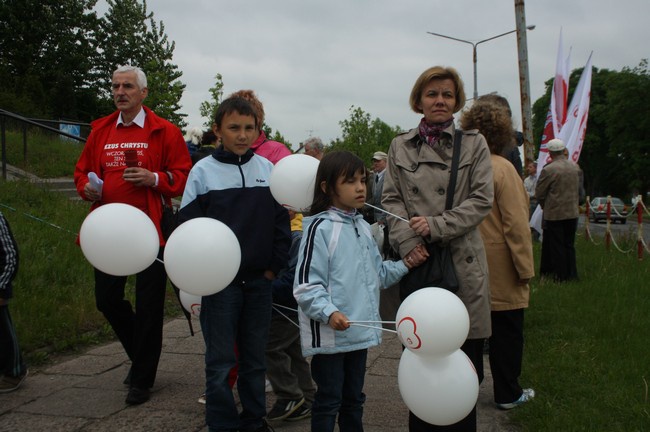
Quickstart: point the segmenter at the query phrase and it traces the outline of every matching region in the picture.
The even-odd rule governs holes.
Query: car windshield
[[[611,201],[613,205],[621,206],[624,205],[623,201],[621,199],[617,198],[612,198]]]

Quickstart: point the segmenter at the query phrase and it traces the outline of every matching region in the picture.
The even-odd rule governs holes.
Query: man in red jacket
[[[85,200],[92,201],[91,211],[103,204],[112,203],[125,203],[137,207],[148,215],[158,230],[161,248],[159,254],[161,259],[164,242],[160,226],[163,201],[182,194],[191,166],[190,156],[181,132],[176,126],[159,117],[142,104],[148,93],[146,76],[140,68],[131,66],[119,66],[112,76],[112,92],[117,111],[92,123],[92,129],[75,169],[74,179],[78,193]],[[167,276],[162,262],[156,260],[151,266],[136,275],[135,310],[123,294],[127,277],[109,275],[95,268],[95,293],[97,306],[109,322],[132,362],[131,369],[125,382],[130,388],[125,402],[131,406],[149,401],[150,389],[154,383],[161,351],[165,293]],[[96,174],[103,182],[89,181],[90,173]]]

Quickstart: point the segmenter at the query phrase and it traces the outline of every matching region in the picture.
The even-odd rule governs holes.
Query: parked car
[[[605,221],[607,218],[607,197],[595,197],[590,204],[590,212],[589,217],[591,221],[596,222],[601,220]],[[628,206],[619,198],[611,197],[611,213],[610,218],[612,222],[618,221],[622,224],[626,224],[628,213]]]

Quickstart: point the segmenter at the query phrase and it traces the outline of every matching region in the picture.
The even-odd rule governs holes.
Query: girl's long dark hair
[[[314,196],[310,209],[309,214],[314,215],[326,210],[332,205],[332,197],[336,192],[336,184],[340,176],[351,177],[360,171],[365,173],[366,169],[363,162],[359,157],[348,151],[335,151],[325,154],[320,162],[315,179]],[[325,191],[323,191],[321,185],[325,181]]]

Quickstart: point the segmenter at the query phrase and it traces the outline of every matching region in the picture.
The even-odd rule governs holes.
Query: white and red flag
[[[581,152],[586,132],[591,91],[592,69],[592,55],[590,54],[575,91],[568,112],[567,118],[560,132],[559,138],[563,140],[569,153],[569,158],[575,163],[577,163]]]
[[[562,31],[559,42],[556,70],[551,97],[551,101],[544,128],[537,163],[537,177],[541,172],[544,166],[551,160],[545,144],[552,139],[557,138],[561,139],[565,144],[569,153],[569,159],[577,163],[581,152],[586,132],[590,98],[592,71],[592,56],[591,53],[573,95],[570,105],[567,109],[569,74],[569,56],[563,60],[562,41]],[[530,226],[542,234],[542,211],[540,206],[538,205],[530,220]]]
[[[541,172],[541,170],[550,160],[546,146],[547,142],[552,139],[560,137],[560,132],[567,118],[567,108],[569,77],[570,54],[564,59],[563,48],[562,32],[561,30],[558,46],[558,51],[556,63],[556,69],[551,96],[551,101],[543,131],[537,165],[537,173]]]

